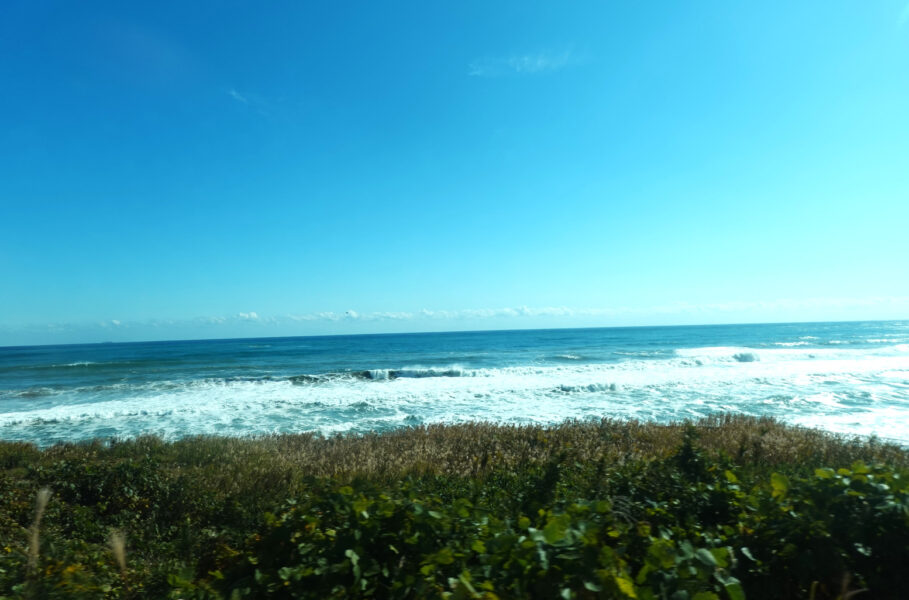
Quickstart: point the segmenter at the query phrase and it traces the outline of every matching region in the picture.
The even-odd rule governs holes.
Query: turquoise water
[[[569,418],[615,417],[667,421],[731,411],[755,415],[772,415],[791,423],[909,443],[909,322],[879,322],[614,328],[248,339],[0,348],[0,437],[46,444],[102,437],[129,437],[151,433],[171,439],[193,434],[250,435],[277,432],[319,431],[325,433],[381,430],[424,423],[482,420],[506,423],[553,423]]]

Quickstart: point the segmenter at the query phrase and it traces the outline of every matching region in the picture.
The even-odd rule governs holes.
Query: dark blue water
[[[0,348],[0,437],[41,443],[151,433],[173,438],[197,433],[235,435],[317,430],[322,432],[379,430],[422,423],[479,419],[503,422],[556,422],[564,419],[607,416],[665,421],[727,411],[773,415],[792,422],[846,432],[909,441],[909,322],[836,323],[582,329],[247,339]]]

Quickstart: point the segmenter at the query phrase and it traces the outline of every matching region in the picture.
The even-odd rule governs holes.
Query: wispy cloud
[[[83,323],[45,323],[14,327],[0,322],[0,346],[18,338],[27,344],[38,338],[43,343],[53,343],[62,336],[77,339],[90,339],[96,335],[124,340],[123,335],[169,339],[172,335],[218,336],[240,332],[274,335],[297,335],[314,332],[398,331],[459,329],[469,327],[484,328],[483,321],[493,328],[549,326],[573,326],[647,324],[744,322],[774,320],[807,320],[881,318],[901,318],[909,308],[909,296],[879,296],[877,297],[776,299],[695,304],[683,302],[644,306],[586,307],[551,306],[537,307],[520,306],[489,308],[450,309],[426,309],[411,311],[324,311],[300,314],[264,315],[252,311],[235,313],[228,316],[202,316],[190,319],[108,320]]]
[[[650,315],[717,315],[739,313],[767,313],[806,310],[872,308],[876,307],[909,306],[909,297],[870,297],[866,298],[824,298],[780,299],[764,301],[737,301],[703,304],[677,303],[658,305],[627,307],[569,307],[565,306],[533,307],[524,306],[489,308],[453,309],[424,309],[417,311],[385,312],[359,312],[352,310],[341,312],[323,312],[271,317],[268,322],[274,323],[289,322],[333,322],[354,321],[365,322],[398,321],[456,321],[498,319],[529,319],[551,317],[558,317],[567,319],[589,317],[646,317]]]
[[[259,95],[245,91],[241,92],[234,88],[230,88],[226,92],[228,96],[236,102],[245,106],[263,116],[271,116],[273,111],[273,103]]]
[[[227,92],[230,97],[239,102],[245,104],[249,104],[249,99],[234,89],[231,89]]]
[[[508,75],[525,75],[540,74],[557,71],[580,62],[579,58],[571,49],[556,53],[550,52],[527,53],[502,57],[486,57],[471,62],[468,68],[468,75],[479,77],[498,77]]]
[[[909,22],[909,2],[903,9],[898,19],[898,23],[900,27],[906,26]]]
[[[448,320],[481,319],[504,317],[567,316],[590,314],[601,314],[584,309],[572,309],[565,307],[532,308],[523,306],[515,307],[445,310],[437,310],[423,309],[419,311],[382,311],[362,313],[353,310],[349,310],[342,313],[336,312],[322,312],[299,315],[288,315],[282,319],[300,322],[315,321],[370,321]],[[277,317],[278,321],[283,317]]]

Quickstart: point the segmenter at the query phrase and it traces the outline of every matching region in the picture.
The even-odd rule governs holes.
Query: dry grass
[[[476,424],[431,425],[389,432],[324,438],[314,434],[281,435],[246,439],[224,438],[191,438],[172,444],[173,460],[187,466],[202,466],[208,464],[255,464],[275,470],[275,474],[288,470],[313,476],[344,476],[397,477],[412,473],[452,474],[474,476],[495,468],[511,468],[531,462],[546,462],[558,455],[580,461],[661,458],[674,453],[680,446],[687,423],[659,424],[604,419],[597,421],[569,421],[555,426]],[[708,452],[722,452],[742,463],[778,464],[785,463],[838,464],[859,460],[909,466],[909,454],[899,446],[788,426],[770,418],[723,415],[693,423],[702,445]]]
[[[29,532],[28,559],[28,571],[31,572],[35,570],[40,552],[40,528],[42,519],[52,492],[47,488],[43,488],[38,491],[36,500],[35,517]]]
[[[116,529],[110,532],[109,543],[111,551],[120,570],[121,574],[125,575],[127,571],[126,554],[126,543],[124,534]]]
[[[804,465],[810,467],[847,465],[856,460],[909,468],[909,451],[896,445],[789,426],[773,419],[722,414],[693,423],[660,424],[606,419],[595,421],[569,421],[553,426],[472,423],[452,425],[429,425],[380,433],[326,437],[311,433],[244,438],[194,437],[168,443],[150,436],[118,443],[63,444],[40,451],[20,444],[0,444],[0,456],[5,456],[8,467],[23,461],[46,461],[135,460],[139,457],[152,457],[169,477],[178,478],[196,488],[216,491],[220,497],[295,494],[306,476],[347,478],[364,477],[379,481],[426,474],[481,477],[494,469],[511,469],[552,460],[613,463],[664,458],[679,450],[685,429],[693,426],[707,455],[723,453],[744,466]]]
[[[381,433],[324,437],[317,434],[292,434],[250,438],[192,437],[169,444],[149,437],[115,445],[110,451],[128,456],[150,454],[188,470],[218,466],[226,483],[257,475],[268,482],[305,476],[394,478],[409,474],[443,474],[476,476],[495,468],[512,468],[534,462],[546,462],[556,456],[581,461],[603,460],[621,462],[636,459],[653,459],[666,457],[679,449],[685,429],[693,425],[707,453],[724,453],[742,464],[848,464],[857,459],[909,467],[909,452],[897,445],[789,426],[771,418],[757,418],[735,415],[720,415],[692,423],[659,424],[607,419],[596,421],[569,421],[553,426],[476,423],[424,426]],[[47,453],[66,452],[66,446],[48,449]]]

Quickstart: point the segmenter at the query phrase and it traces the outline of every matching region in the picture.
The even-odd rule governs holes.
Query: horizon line
[[[764,321],[725,323],[641,325],[622,325],[583,327],[565,327],[490,329],[450,330],[433,330],[409,332],[347,333],[304,335],[230,337],[200,338],[182,338],[155,340],[81,342],[52,344],[0,345],[0,350],[20,348],[113,345],[146,344],[162,344],[180,342],[200,342],[260,340],[307,339],[354,337],[401,336],[416,335],[449,334],[502,333],[541,331],[561,331],[607,329],[649,329],[695,327],[714,327],[788,325],[867,323],[896,323],[909,322],[908,319],[860,319],[809,321]]]

